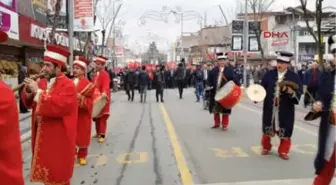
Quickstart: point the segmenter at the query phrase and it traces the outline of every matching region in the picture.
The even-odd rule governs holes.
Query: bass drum
[[[232,81],[228,81],[223,87],[218,90],[215,96],[215,101],[219,103],[222,106],[227,109],[230,109],[236,105],[240,100],[242,96],[243,92],[241,88]]]
[[[92,118],[96,118],[99,117],[103,109],[107,103],[108,102],[107,98],[101,95],[100,91],[99,91],[96,87],[94,91],[93,98],[94,102],[93,103]]]

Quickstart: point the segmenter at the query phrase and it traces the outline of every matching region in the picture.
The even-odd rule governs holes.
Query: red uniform
[[[92,97],[94,90],[94,84],[92,84],[89,80],[84,77],[83,77],[79,79],[77,86],[77,93],[80,93],[81,97],[79,100],[78,118],[77,125],[77,138],[76,142],[77,146],[79,149],[77,157],[80,158],[85,158],[87,155],[88,151],[88,147],[90,143],[91,133],[92,113],[93,101]]]
[[[88,147],[90,143],[91,133],[92,114],[93,102],[93,94],[95,87],[93,83],[83,76],[81,77],[73,79],[77,89],[77,93],[79,94],[78,103],[78,109],[77,132],[77,137],[76,144],[78,148],[77,159],[86,159],[88,152]],[[80,56],[76,56],[76,60],[74,62],[74,66],[80,67],[85,73],[86,68],[90,61],[85,58]]]
[[[0,99],[0,184],[7,185],[23,185],[24,183],[22,169],[22,157],[20,137],[18,108],[17,107],[16,100],[12,91],[7,85],[0,81],[0,90],[1,94]]]
[[[77,125],[77,119],[78,107],[76,87],[75,87],[74,83],[63,74],[58,74],[58,76],[47,81],[47,79],[41,79],[38,83],[39,89],[36,94],[28,94],[26,88],[22,93],[22,98],[25,105],[29,108],[33,108],[32,119],[32,164],[30,178],[31,182],[40,182],[46,185],[56,184],[59,185],[70,185],[70,180],[73,174],[74,167]],[[66,63],[69,52],[57,46],[48,45],[45,53],[44,60],[46,62],[52,62],[60,65],[61,62]]]
[[[100,92],[100,93],[104,93],[107,95],[108,99],[108,101],[98,118],[96,118],[94,119],[96,127],[96,131],[97,135],[105,137],[107,125],[107,120],[109,116],[110,112],[110,87],[110,78],[107,72],[103,69],[99,71],[94,75],[92,80],[96,87]],[[100,62],[100,60],[97,61],[97,58],[95,62]],[[102,58],[104,57],[100,57],[98,58]]]

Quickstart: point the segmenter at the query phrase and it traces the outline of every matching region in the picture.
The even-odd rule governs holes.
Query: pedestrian
[[[299,104],[300,98],[302,94],[302,84],[298,75],[294,72],[288,69],[293,54],[288,52],[279,52],[277,59],[277,68],[269,71],[264,75],[261,84],[266,89],[266,97],[263,105],[262,128],[263,132],[261,144],[262,144],[262,155],[268,155],[272,147],[271,138],[277,134],[280,139],[280,144],[278,148],[278,153],[281,158],[285,160],[289,159],[288,152],[289,154],[291,143],[291,137],[293,132],[294,126],[295,104]]]
[[[336,137],[335,133],[336,127],[335,115],[336,111],[335,88],[335,77],[336,55],[336,34],[328,39],[328,43],[330,47],[330,52],[334,55],[329,69],[324,69],[321,75],[320,86],[317,92],[317,96],[316,101],[313,105],[313,110],[320,113],[321,117],[320,121],[318,143],[318,150],[314,162],[315,171],[316,175],[313,185],[329,185],[333,178],[335,170],[335,163]]]
[[[156,69],[154,76],[154,80],[153,80],[155,85],[155,89],[156,99],[157,102],[161,101],[162,103],[164,102],[163,95],[164,87],[165,83],[164,72],[164,68],[159,65],[158,66],[157,64]]]
[[[70,185],[70,180],[73,175],[75,155],[76,138],[77,130],[77,124],[78,104],[76,88],[72,80],[66,77],[63,72],[67,62],[70,52],[62,47],[54,45],[47,45],[44,55],[44,64],[41,70],[44,78],[36,82],[32,79],[26,78],[24,82],[26,86],[21,95],[25,105],[29,108],[33,108],[32,119],[32,152],[33,150],[30,178],[31,182],[40,182],[46,185],[53,184]]]
[[[140,102],[142,103],[146,103],[147,91],[148,86],[150,79],[148,74],[146,70],[146,66],[142,66],[142,68],[138,76],[138,81],[140,96]]]
[[[22,156],[20,136],[19,121],[19,115],[15,96],[12,90],[0,79],[0,90],[1,94],[0,99],[0,136],[0,180],[1,184],[6,185],[24,185]],[[4,42],[8,40],[8,35],[4,32],[0,30],[0,42]]]
[[[204,83],[203,78],[204,80],[204,74],[202,70],[200,65],[198,65],[196,69],[193,73],[193,77],[195,80],[195,88],[196,102],[200,102],[200,99],[201,97],[204,98],[203,95],[204,87]]]
[[[178,88],[179,98],[182,99],[183,97],[183,90],[186,83],[186,70],[182,63],[179,63],[176,71],[174,74],[174,79],[176,79],[177,86]]]

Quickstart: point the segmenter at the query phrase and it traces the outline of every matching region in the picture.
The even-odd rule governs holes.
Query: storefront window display
[[[27,59],[27,65],[28,75],[32,75],[39,74],[39,73],[41,69],[43,60],[42,57],[31,57]]]

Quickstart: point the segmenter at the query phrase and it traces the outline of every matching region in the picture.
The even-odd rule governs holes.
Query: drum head
[[[223,87],[218,90],[215,96],[215,100],[217,101],[220,100],[228,95],[232,90],[235,85],[236,84],[232,81],[230,81],[226,83]]]
[[[249,99],[256,102],[260,102],[264,100],[266,96],[266,92],[264,88],[263,87],[263,86],[256,84],[252,84],[254,85],[250,85],[247,89],[246,92]]]
[[[98,116],[99,116],[99,115],[107,103],[109,101],[106,98],[101,96],[102,97],[97,98],[94,102],[93,104],[92,117],[94,118]]]

